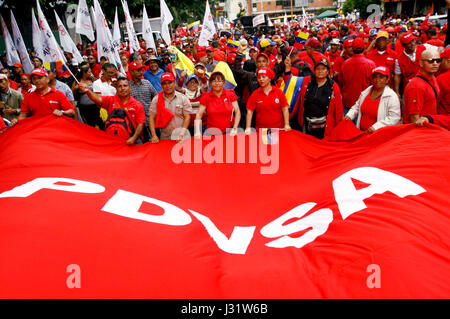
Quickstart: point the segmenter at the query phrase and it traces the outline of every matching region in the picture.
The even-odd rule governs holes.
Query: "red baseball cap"
[[[411,42],[413,40],[417,38],[411,33],[407,33],[403,35],[400,38],[400,42],[403,44],[407,44]]]
[[[257,60],[260,56],[264,56],[270,63],[270,60],[268,56],[264,53],[259,53],[256,57]]]
[[[306,43],[305,46],[308,47],[315,49],[320,49],[321,45],[321,44],[318,40],[314,38],[310,38]]]
[[[446,58],[450,59],[450,47],[448,47],[442,52],[441,53],[441,58]]]
[[[348,39],[346,39],[343,44],[344,47],[352,47],[354,39],[350,38]]]
[[[129,64],[129,71],[140,69],[145,68],[142,65],[136,62],[133,62]]]
[[[364,38],[357,38],[353,40],[352,46],[353,50],[360,50],[365,48],[365,43],[363,39]]]
[[[228,53],[227,59],[227,63],[230,64],[234,63],[236,58],[236,54],[234,53],[230,53],[229,55]]]
[[[273,70],[268,67],[262,67],[264,68],[260,68],[257,73],[257,77],[261,76],[261,75],[269,77],[269,79],[273,79],[275,76],[275,74]]]
[[[214,51],[214,48],[211,46],[207,46],[206,48],[206,52],[210,51]]]
[[[379,66],[377,67],[372,70],[372,74],[379,73],[388,77],[390,76],[390,72],[389,69],[384,66]]]
[[[24,66],[20,63],[14,63],[13,66],[16,67],[22,67]]]
[[[46,72],[45,70],[41,68],[37,68],[35,69],[31,72],[31,76],[35,76],[34,75],[42,77],[44,76],[48,76],[47,70]]]
[[[175,77],[172,73],[168,72],[166,72],[161,75],[161,83],[163,83],[165,81],[169,81],[173,82],[175,81]]]

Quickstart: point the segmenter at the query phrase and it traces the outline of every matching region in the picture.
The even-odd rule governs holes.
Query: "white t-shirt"
[[[112,96],[116,95],[116,90],[112,85],[105,82],[100,79],[99,79],[93,82],[93,92],[98,93],[103,96]]]

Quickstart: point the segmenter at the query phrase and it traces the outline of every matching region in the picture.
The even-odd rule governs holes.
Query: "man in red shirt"
[[[326,57],[330,62],[330,75],[331,73],[333,79],[337,79],[340,72],[343,64],[345,60],[344,59],[341,55],[341,51],[339,50],[338,50],[340,43],[339,38],[335,38],[330,41],[330,50],[326,51],[324,55],[326,56]]]
[[[375,46],[374,50],[367,53],[366,57],[374,62],[376,66],[383,66],[390,70],[390,74],[394,74],[394,68],[396,56],[396,53],[388,48],[387,47],[387,41],[389,36],[388,32],[384,31],[379,31],[376,37]],[[393,87],[393,81],[392,76],[389,82],[389,87]]]
[[[313,72],[314,66],[317,62],[321,60],[326,58],[323,54],[318,51],[321,47],[321,43],[317,39],[313,38],[310,38],[306,43],[305,45],[306,51],[300,52],[298,56],[303,61],[307,62],[312,72]]]
[[[101,65],[98,62],[97,64],[97,59],[95,55],[94,54],[90,54],[88,57],[88,62],[91,69],[91,71],[94,76],[94,77],[98,79],[101,71],[102,69]]]
[[[374,62],[368,59],[362,54],[365,49],[365,44],[363,38],[356,38],[353,42],[352,46],[354,55],[343,63],[341,72],[339,75],[339,83],[342,89],[344,110],[348,111],[355,103],[363,90],[367,88],[371,83],[372,71],[376,66]]]
[[[132,145],[136,143],[141,135],[145,124],[145,113],[144,108],[140,102],[130,96],[130,85],[126,77],[119,77],[117,80],[117,94],[113,96],[101,96],[91,91],[86,84],[82,83],[79,84],[79,88],[81,92],[87,93],[88,97],[98,105],[106,109],[109,115],[115,109],[119,108],[125,110],[135,129],[134,134],[128,137],[126,141],[126,145]]]
[[[441,53],[441,59],[442,59],[440,67],[441,74],[437,76],[437,80],[439,85],[440,91],[439,103],[438,106],[437,113],[440,114],[450,115],[450,47],[446,49]]]
[[[352,47],[354,39],[350,38],[348,39],[346,39],[343,44],[343,50],[341,54],[341,55],[344,60],[344,61],[348,59],[353,56],[353,49]]]
[[[400,39],[401,44],[403,45],[404,49],[403,53],[399,55],[395,62],[394,71],[394,90],[400,98],[400,83],[403,82],[403,90],[411,79],[416,75],[419,70],[419,63],[422,52],[427,48],[423,45],[416,45],[416,37],[411,33],[405,33]]]
[[[45,116],[51,114],[58,116],[65,115],[77,119],[77,112],[72,104],[63,93],[50,86],[49,85],[48,73],[42,69],[34,69],[31,74],[32,81],[36,87],[35,91],[32,92],[27,95],[22,102],[20,114],[18,120],[24,119],[28,116]]]
[[[437,104],[440,91],[438,83],[434,75],[438,70],[441,59],[438,51],[430,49],[424,51],[419,62],[420,69],[417,76],[413,77],[406,87],[404,94],[404,106],[403,123],[414,123],[421,117],[428,115],[437,115]]]

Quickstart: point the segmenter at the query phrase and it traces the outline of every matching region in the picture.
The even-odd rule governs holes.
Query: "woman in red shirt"
[[[263,67],[258,70],[257,75],[257,80],[260,86],[259,88],[252,93],[247,103],[247,108],[246,127],[245,134],[251,134],[251,125],[253,114],[256,108],[256,129],[263,128],[284,128],[287,132],[291,129],[289,122],[289,108],[287,100],[282,90],[275,86],[271,86],[271,80],[274,78],[275,74],[269,67]]]
[[[237,129],[241,116],[239,106],[237,101],[237,97],[233,90],[224,89],[225,81],[225,77],[221,72],[217,71],[211,74],[209,81],[212,90],[203,94],[200,100],[200,104],[199,109],[196,115],[195,128],[195,137],[200,139],[201,133],[201,120],[204,113],[206,110],[208,116],[206,125],[207,133],[212,134],[219,133],[209,130],[211,129],[220,130],[221,133],[225,133],[228,128],[233,124],[233,112],[234,114],[234,123],[229,135],[234,137],[237,133]]]

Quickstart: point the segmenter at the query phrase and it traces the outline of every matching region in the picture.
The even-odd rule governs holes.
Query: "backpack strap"
[[[420,75],[416,75],[416,77],[420,78],[430,85],[433,90],[435,95],[436,101],[438,101],[438,95],[436,90],[432,84],[424,77]]]

